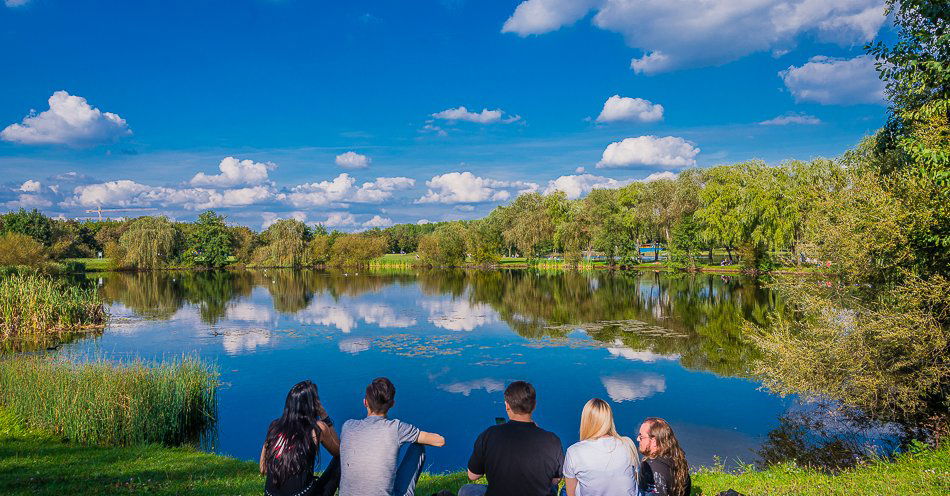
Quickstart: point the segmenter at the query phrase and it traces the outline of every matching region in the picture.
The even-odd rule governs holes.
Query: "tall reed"
[[[132,445],[154,443],[173,445],[196,442],[213,427],[216,417],[216,391],[218,374],[216,368],[193,358],[159,362],[136,361],[125,363],[98,360],[82,363],[36,355],[18,355],[0,358],[0,405],[9,409],[32,427],[62,435],[75,442],[103,445]]]
[[[107,316],[101,298],[95,288],[83,288],[69,283],[63,279],[34,274],[14,274],[0,277],[0,340],[16,340],[41,339],[65,333],[73,333],[81,329],[101,327],[105,322]]]

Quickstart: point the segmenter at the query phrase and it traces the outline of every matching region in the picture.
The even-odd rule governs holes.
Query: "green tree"
[[[199,215],[190,234],[185,256],[191,263],[200,266],[212,268],[220,268],[230,263],[233,241],[230,231],[225,223],[225,217],[217,214],[210,210]]]
[[[388,244],[386,237],[379,235],[357,234],[344,234],[333,241],[331,249],[330,263],[335,266],[348,267],[359,267],[368,265],[372,260],[385,254]]]
[[[311,261],[316,264],[326,264],[330,261],[332,244],[332,240],[328,234],[318,234],[313,237],[309,243],[308,248],[310,255]]]
[[[0,225],[3,233],[12,232],[23,234],[32,237],[46,246],[51,246],[53,241],[53,223],[51,219],[35,209],[28,211],[22,208],[14,212],[8,212],[0,217]]]
[[[457,267],[463,265],[466,260],[466,228],[459,222],[453,222],[438,229],[432,233],[420,238],[418,249],[418,253],[423,263],[432,266],[446,266]]]
[[[22,265],[27,266],[40,267],[44,265],[48,262],[47,249],[35,239],[30,236],[16,232],[8,232],[0,236],[0,266],[17,266]]]
[[[310,237],[310,232],[308,228],[303,222],[293,219],[282,219],[275,222],[261,234],[263,244],[254,250],[253,265],[267,267],[297,267],[310,264],[307,249],[307,243]]]
[[[465,249],[473,263],[480,265],[490,265],[496,263],[499,259],[504,241],[500,228],[497,224],[497,218],[489,217],[471,222],[467,225],[464,233]]]
[[[176,248],[179,243],[178,234],[173,224],[166,217],[150,217],[146,216],[133,220],[120,238],[118,244],[121,248],[122,257],[118,262],[118,266],[142,269],[152,269],[164,267],[176,258]]]

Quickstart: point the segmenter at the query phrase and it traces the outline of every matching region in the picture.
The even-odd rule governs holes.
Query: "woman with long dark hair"
[[[645,420],[640,428],[638,438],[640,451],[645,457],[640,468],[638,487],[638,493],[643,496],[688,496],[691,491],[691,480],[685,454],[678,442],[670,425],[663,418],[651,417]]]
[[[339,486],[340,475],[339,452],[339,438],[329,417],[320,402],[316,385],[307,379],[295,385],[287,395],[282,415],[270,423],[260,458],[260,472],[266,475],[265,496],[300,496],[333,495]],[[334,457],[319,479],[314,477],[314,466],[319,457],[320,444]]]

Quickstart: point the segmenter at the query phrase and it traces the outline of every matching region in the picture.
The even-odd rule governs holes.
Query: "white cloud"
[[[586,171],[585,167],[581,166],[579,166],[575,169],[575,173],[578,174],[582,174],[586,172]]]
[[[650,173],[647,177],[640,180],[643,182],[649,182],[659,180],[674,180],[677,178],[677,174],[669,171]]]
[[[780,126],[793,124],[808,125],[816,125],[822,123],[817,117],[802,113],[790,112],[758,123],[761,125],[774,126]]]
[[[277,168],[274,163],[260,163],[249,160],[239,160],[233,157],[225,157],[219,164],[220,175],[207,175],[201,171],[191,179],[190,184],[194,186],[223,187],[230,187],[240,185],[259,185],[268,182],[268,171]]]
[[[589,174],[583,174],[579,175],[569,175],[561,176],[549,182],[544,192],[546,195],[556,191],[562,191],[566,194],[568,199],[576,199],[585,195],[594,189],[616,189],[630,183],[630,181],[619,181],[615,179]]]
[[[338,166],[349,169],[357,169],[369,167],[371,160],[368,156],[351,151],[349,151],[336,156],[335,162]]]
[[[7,208],[23,208],[27,209],[36,208],[43,208],[52,206],[54,204],[49,200],[38,195],[32,194],[20,194],[17,200],[13,200],[9,201],[4,204]]]
[[[789,50],[800,36],[812,34],[821,40],[850,46],[872,40],[886,21],[883,0],[718,0],[526,0],[518,6],[502,28],[502,32],[512,32],[522,36],[547,33],[573,23],[584,17],[592,9],[597,11],[591,22],[599,28],[622,34],[628,45],[641,50],[643,55],[632,60],[631,66],[635,72],[650,74],[681,68],[723,64],[755,52]]]
[[[403,315],[397,315],[395,311],[392,307],[380,304],[359,304],[355,310],[359,318],[368,324],[374,324],[381,328],[406,328],[415,325],[417,321],[411,317]]]
[[[381,177],[372,182],[365,182],[359,188],[355,188],[356,180],[347,173],[342,173],[332,180],[299,185],[292,188],[289,194],[281,195],[280,199],[285,199],[295,206],[302,207],[322,206],[331,204],[351,202],[366,203],[379,203],[392,197],[394,191],[411,188],[415,183],[414,179],[403,177]]]
[[[510,116],[503,119],[504,112],[500,109],[490,110],[484,109],[480,112],[471,112],[464,106],[448,109],[432,114],[433,118],[451,121],[457,121],[459,120],[484,124],[499,122],[510,123],[520,120],[520,116]]]
[[[25,192],[36,193],[40,192],[41,188],[41,183],[38,181],[32,180],[28,180],[23,183],[19,189],[19,191]]]
[[[869,55],[863,55],[850,59],[839,59],[821,56],[812,57],[809,61],[800,67],[792,66],[778,74],[797,102],[815,102],[826,105],[871,104],[884,104],[884,86],[877,73],[874,65],[875,59]]]
[[[188,209],[202,209],[244,206],[263,202],[273,199],[274,195],[270,188],[263,186],[223,190],[200,188],[177,189],[173,188],[149,186],[129,180],[118,180],[104,183],[81,185],[74,188],[72,196],[59,204],[65,207],[123,206],[121,207],[159,205],[165,206],[178,205]]]
[[[76,145],[108,142],[132,134],[125,120],[112,112],[102,112],[97,108],[91,107],[84,98],[71,95],[64,91],[57,91],[48,99],[49,109],[38,114],[33,111],[19,124],[15,123],[8,126],[0,132],[0,139],[7,141],[25,144],[63,144]]]
[[[602,110],[596,121],[601,122],[631,121],[642,122],[653,122],[662,120],[664,111],[664,106],[639,98],[622,97],[618,95],[613,95],[606,100]]]
[[[327,219],[320,223],[328,227],[341,227],[352,226],[356,224],[356,220],[353,214],[346,212],[330,212]]]
[[[618,403],[628,401],[634,401],[647,398],[656,394],[665,392],[666,386],[664,377],[660,375],[651,373],[626,373],[600,377],[601,381],[607,393],[611,400]]]
[[[424,219],[420,219],[415,223],[418,225],[423,225],[431,223],[432,222],[428,219],[426,219],[422,218]]]
[[[627,139],[609,144],[602,154],[602,159],[597,163],[596,168],[616,168],[641,165],[663,166],[669,168],[685,167],[695,165],[696,162],[694,158],[701,150],[681,138],[669,136],[660,138],[650,135]]]
[[[468,397],[473,391],[479,390],[483,390],[487,393],[501,392],[504,388],[504,383],[500,380],[489,378],[483,378],[467,381],[461,381],[438,386],[439,389],[451,393],[461,394]]]
[[[629,347],[623,345],[622,340],[616,339],[613,347],[608,347],[607,350],[612,356],[623,358],[628,360],[647,363],[653,363],[661,360],[666,361],[679,359],[679,355],[674,354],[670,355],[658,354],[650,350],[635,350]]]
[[[262,229],[266,229],[278,221],[284,219],[293,219],[302,222],[306,222],[308,213],[300,211],[294,211],[281,214],[270,212],[263,212],[262,215],[263,220],[262,225]]]
[[[393,225],[393,221],[389,218],[384,218],[378,215],[374,215],[371,219],[362,223],[362,227],[379,227],[384,228]]]
[[[235,355],[252,352],[259,346],[264,346],[270,343],[270,334],[266,331],[260,330],[239,331],[236,330],[227,332],[223,335],[222,342],[225,352],[229,355]]]
[[[502,188],[520,188],[524,190],[537,190],[539,184],[521,181],[502,181],[476,176],[470,172],[453,172],[435,176],[425,183],[428,188],[428,192],[415,203],[476,203],[490,201],[507,201],[511,196],[510,192]]]
[[[274,317],[272,310],[269,306],[260,305],[245,301],[245,302],[230,303],[227,308],[227,319],[232,320],[260,323],[270,322]]]

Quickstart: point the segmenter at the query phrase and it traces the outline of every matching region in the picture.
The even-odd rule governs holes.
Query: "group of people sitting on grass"
[[[661,418],[648,418],[640,425],[636,446],[632,439],[617,434],[610,405],[597,397],[588,401],[581,414],[580,440],[563,452],[561,441],[556,435],[537,426],[531,419],[537,400],[534,387],[526,381],[514,381],[505,389],[504,398],[508,421],[489,427],[477,437],[468,465],[468,477],[473,483],[485,476],[487,484],[465,484],[457,496],[554,496],[563,478],[562,495],[575,496],[689,496],[692,484],[685,456],[669,424]],[[386,417],[394,404],[395,388],[390,379],[378,378],[367,386],[364,401],[367,413],[365,418],[345,421],[338,436],[332,421],[320,403],[316,385],[308,380],[296,384],[288,394],[282,416],[270,424],[260,457],[260,471],[266,475],[265,496],[334,495],[338,489],[341,496],[412,496],[424,464],[426,446],[442,447],[446,442],[441,435],[423,431],[407,422]],[[321,444],[333,457],[319,478],[313,474]],[[400,461],[399,452],[403,444],[408,445]]]

